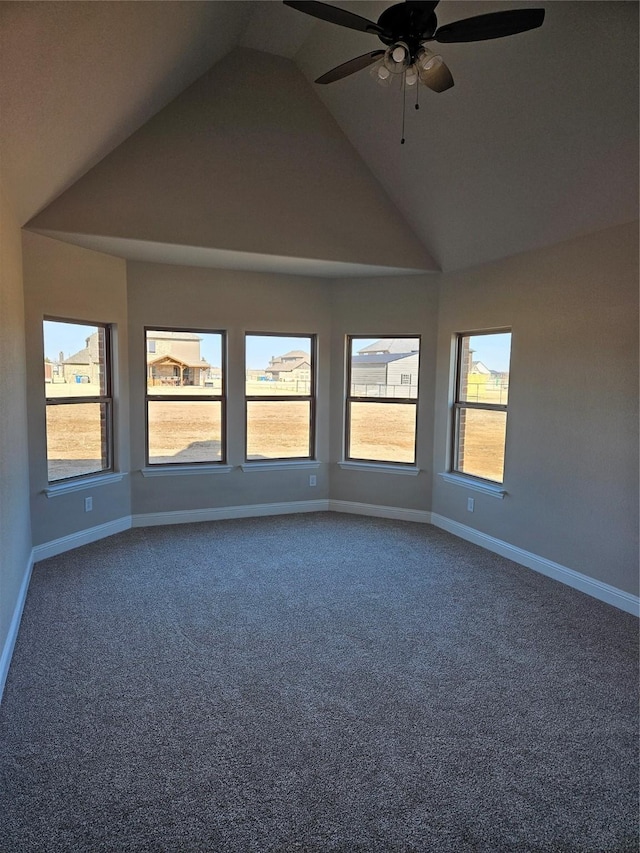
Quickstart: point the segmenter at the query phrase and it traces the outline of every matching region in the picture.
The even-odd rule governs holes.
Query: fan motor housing
[[[418,48],[421,42],[432,37],[437,27],[437,19],[435,13],[430,9],[426,11],[421,3],[402,2],[394,5],[385,10],[380,16],[377,23],[384,33],[378,34],[379,39],[387,46],[399,41],[406,42],[413,56]]]

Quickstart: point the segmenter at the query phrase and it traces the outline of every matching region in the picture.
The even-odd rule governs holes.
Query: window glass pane
[[[85,396],[89,397],[106,396],[105,347],[105,331],[102,327],[65,322],[44,320],[43,324],[44,342],[44,365],[45,391],[48,398],[61,397]]]
[[[416,406],[412,404],[392,404],[351,402],[350,407],[350,446],[348,452],[350,458],[374,461],[383,461],[403,463],[415,463]]]
[[[247,401],[247,460],[290,458],[310,458],[310,423],[311,405],[309,401],[295,400],[284,400],[280,401]]]
[[[310,396],[312,392],[312,338],[296,336],[292,337],[270,335],[258,335],[248,334],[246,338],[246,354],[245,363],[247,396],[266,395],[289,395]],[[308,455],[308,449],[304,455]]]
[[[503,481],[506,433],[506,412],[474,409],[459,409],[458,414],[457,433],[458,437],[457,458],[457,471],[501,483]]]
[[[99,472],[109,468],[108,447],[108,403],[78,403],[63,405],[48,405],[46,411],[46,421],[48,476],[50,482],[70,477]]]
[[[164,401],[148,400],[148,448],[150,464],[209,462],[220,462],[222,458],[222,403],[218,401]]]
[[[147,389],[149,394],[177,394],[183,396],[206,394],[222,395],[222,334],[182,331],[146,330]]]
[[[350,367],[351,386],[349,392],[350,397],[359,397],[376,398],[385,397],[418,398],[419,338],[400,337],[379,339],[351,338]]]
[[[461,352],[458,400],[464,402],[475,402],[506,405],[508,401],[511,333],[494,333],[477,335],[462,336],[460,340]]]

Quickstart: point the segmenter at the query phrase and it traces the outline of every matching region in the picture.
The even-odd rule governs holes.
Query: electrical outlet
[[[92,505],[92,497],[85,497],[84,502],[84,508],[85,512],[89,512],[92,511],[93,506]]]
[[[310,475],[309,478],[309,486],[314,487],[317,485],[317,479],[316,475]]]
[[[467,509],[469,512],[473,512],[475,503],[474,498],[470,497],[468,497],[467,502]]]

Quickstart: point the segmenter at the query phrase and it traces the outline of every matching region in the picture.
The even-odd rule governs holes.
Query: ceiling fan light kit
[[[429,88],[433,88],[433,82],[438,71],[444,63],[442,57],[425,47],[421,47],[413,63],[408,63],[404,61],[394,61],[391,48],[384,52],[383,56],[372,65],[369,72],[372,78],[380,85],[387,88],[394,84],[400,89],[403,83],[410,88],[420,82]]]

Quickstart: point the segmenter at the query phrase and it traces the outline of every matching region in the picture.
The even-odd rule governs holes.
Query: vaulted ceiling
[[[505,39],[440,47],[456,81],[454,88],[440,95],[422,88],[420,110],[407,109],[405,143],[401,146],[402,94],[376,86],[366,70],[325,87],[312,83],[325,70],[380,45],[376,37],[315,20],[278,2],[7,2],[0,5],[0,169],[22,224],[125,256],[255,268],[280,268],[328,275],[333,265],[349,261],[354,275],[388,268],[417,270],[458,269],[546,245],[638,218],[638,4],[634,2],[442,2],[436,8],[439,24],[500,9],[544,6],[547,14],[542,28]],[[164,151],[167,116],[181,116],[194,91],[212,105],[205,112],[217,136],[201,138],[229,162],[234,152],[220,143],[221,123],[234,121],[234,133],[270,130],[266,147],[256,137],[243,156],[277,159],[279,171],[291,163],[290,180],[279,181],[279,204],[292,208],[289,242],[235,241],[220,225],[192,240],[177,227],[120,232],[104,223],[87,202],[92,189],[130,180],[122,164],[141,140]],[[315,215],[305,226],[327,230],[335,250],[295,232],[306,208],[293,204],[297,186]],[[336,3],[374,21],[388,4],[376,2]],[[260,216],[277,216],[276,188],[263,186]],[[358,192],[340,199],[340,184],[347,170],[357,176]],[[204,148],[183,148],[193,141],[184,135],[175,141],[190,156]],[[71,208],[85,212],[85,226],[68,213]],[[253,127],[245,117],[253,109],[260,119]],[[295,254],[304,267],[286,265]],[[190,93],[168,105],[202,77]],[[299,166],[308,157],[308,176]]]

